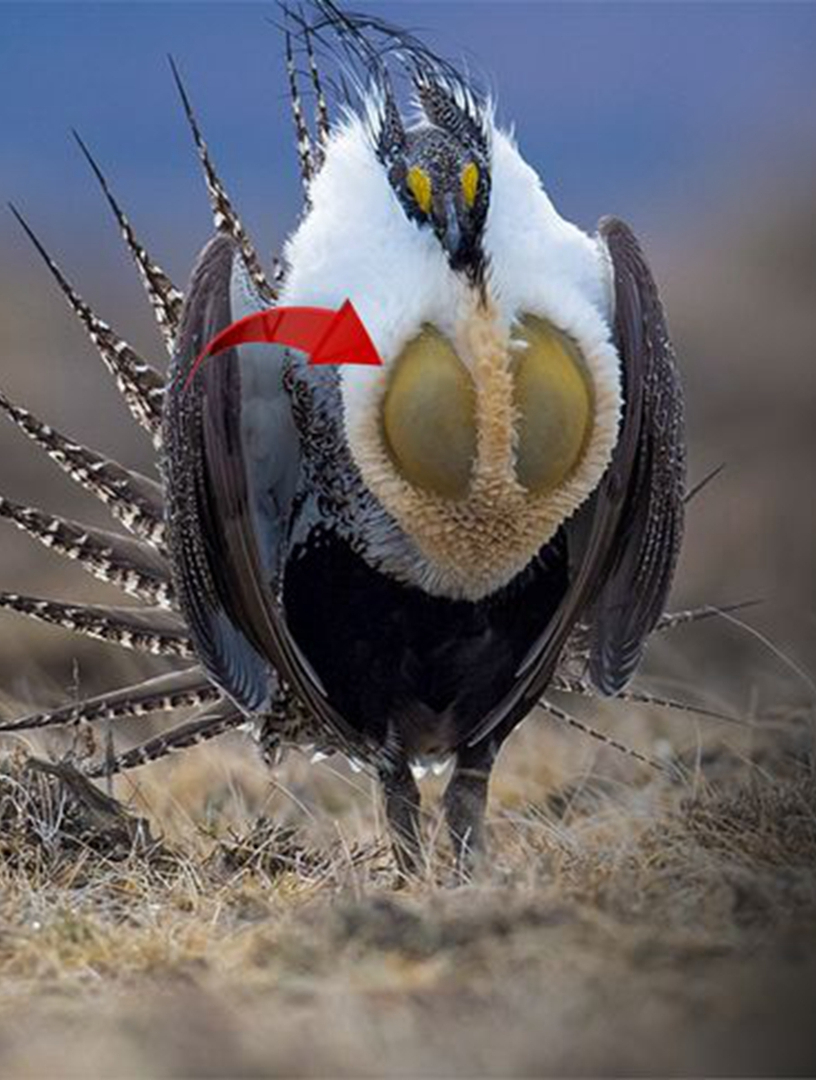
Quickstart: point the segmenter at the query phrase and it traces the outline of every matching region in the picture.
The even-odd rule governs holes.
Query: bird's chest
[[[544,628],[564,591],[566,577],[560,556],[544,562],[521,582],[486,602],[450,601],[402,584],[370,567],[342,538],[321,527],[293,552],[285,572],[283,600],[288,624],[299,645],[321,679],[332,702],[354,728],[383,742],[396,737],[411,756],[432,756],[450,752],[508,690],[521,659]]]

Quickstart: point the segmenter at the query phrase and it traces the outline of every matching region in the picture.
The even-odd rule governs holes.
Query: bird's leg
[[[443,798],[448,828],[455,857],[457,873],[464,879],[472,877],[484,860],[486,854],[485,819],[490,774],[496,755],[496,749],[492,743],[463,749],[459,753],[454,771]]]
[[[392,837],[394,854],[400,874],[404,879],[417,875],[420,864],[421,846],[419,816],[420,810],[420,793],[406,760],[396,765],[380,770],[380,780],[383,790],[386,816]]]

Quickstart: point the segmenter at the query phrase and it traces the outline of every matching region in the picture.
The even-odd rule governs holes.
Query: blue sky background
[[[425,30],[431,44],[485,73],[498,92],[500,116],[515,122],[524,152],[541,173],[561,212],[589,227],[604,212],[617,212],[644,226],[663,213],[683,220],[732,198],[750,197],[756,183],[812,167],[816,152],[816,4],[668,3],[449,3],[372,3],[371,9],[397,22]],[[206,206],[165,55],[172,51],[180,64],[207,136],[230,189],[265,250],[287,229],[297,209],[298,183],[278,31],[269,23],[277,8],[267,3],[4,3],[0,1],[0,198],[16,200],[49,235],[93,228],[99,234],[100,205],[86,169],[67,133],[77,126],[103,163],[124,203],[180,277],[208,228]],[[0,265],[19,250],[12,223],[0,220]]]

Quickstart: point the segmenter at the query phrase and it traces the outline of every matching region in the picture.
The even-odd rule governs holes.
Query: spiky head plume
[[[343,109],[361,117],[367,136],[407,216],[419,227],[433,229],[454,270],[463,271],[474,281],[483,277],[484,263],[481,241],[489,203],[492,109],[489,100],[452,64],[435,53],[413,35],[371,15],[342,11],[330,0],[316,0],[310,6],[312,18],[285,8],[289,21],[297,28],[294,36],[308,55],[314,78],[315,70],[314,41],[339,72],[331,81]],[[406,83],[416,115],[409,121],[400,109],[396,89]],[[303,159],[302,108],[295,88],[292,102]],[[313,149],[310,157],[310,180],[317,155]]]

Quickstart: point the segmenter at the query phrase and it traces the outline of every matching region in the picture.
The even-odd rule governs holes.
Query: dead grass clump
[[[681,808],[685,828],[701,847],[739,860],[750,866],[776,868],[816,867],[816,782],[809,776],[783,781],[754,772],[745,783],[706,793],[684,802]]]
[[[640,793],[638,813],[619,808],[572,820],[566,827],[549,829],[542,838],[550,886],[559,894],[630,925],[664,926],[667,931],[693,932],[702,940],[735,940],[742,932],[816,923],[816,788],[808,774],[792,779],[766,776],[746,764],[738,776],[685,797],[658,789]]]
[[[243,835],[232,833],[226,837],[218,839],[212,852],[207,861],[207,866],[217,874],[231,876],[244,872],[249,872],[273,880],[288,872],[306,879],[322,878],[330,868],[330,859],[326,854],[304,845],[297,829],[277,823],[263,816]]]
[[[155,891],[159,894],[172,892],[179,877],[192,880],[203,895],[216,889],[236,891],[240,883],[251,880],[260,888],[270,888],[286,876],[303,888],[325,881],[345,858],[342,853],[321,851],[304,843],[297,828],[282,825],[264,816],[240,829],[228,817],[226,827],[219,829],[209,814],[202,823],[188,819],[187,835],[171,844],[152,835],[150,822],[89,781],[68,757],[52,762],[18,752],[0,760],[0,866],[20,883],[77,888],[91,886],[98,893],[103,882],[119,896]],[[365,861],[366,852],[359,850],[350,861],[358,865]]]
[[[31,871],[36,867],[57,870],[64,862],[74,863],[78,852],[94,854],[108,863],[120,861],[137,854],[149,861],[168,857],[168,851],[152,836],[148,821],[129,813],[119,802],[96,787],[67,759],[57,762],[50,762],[17,752],[0,761],[0,861],[11,870]]]

